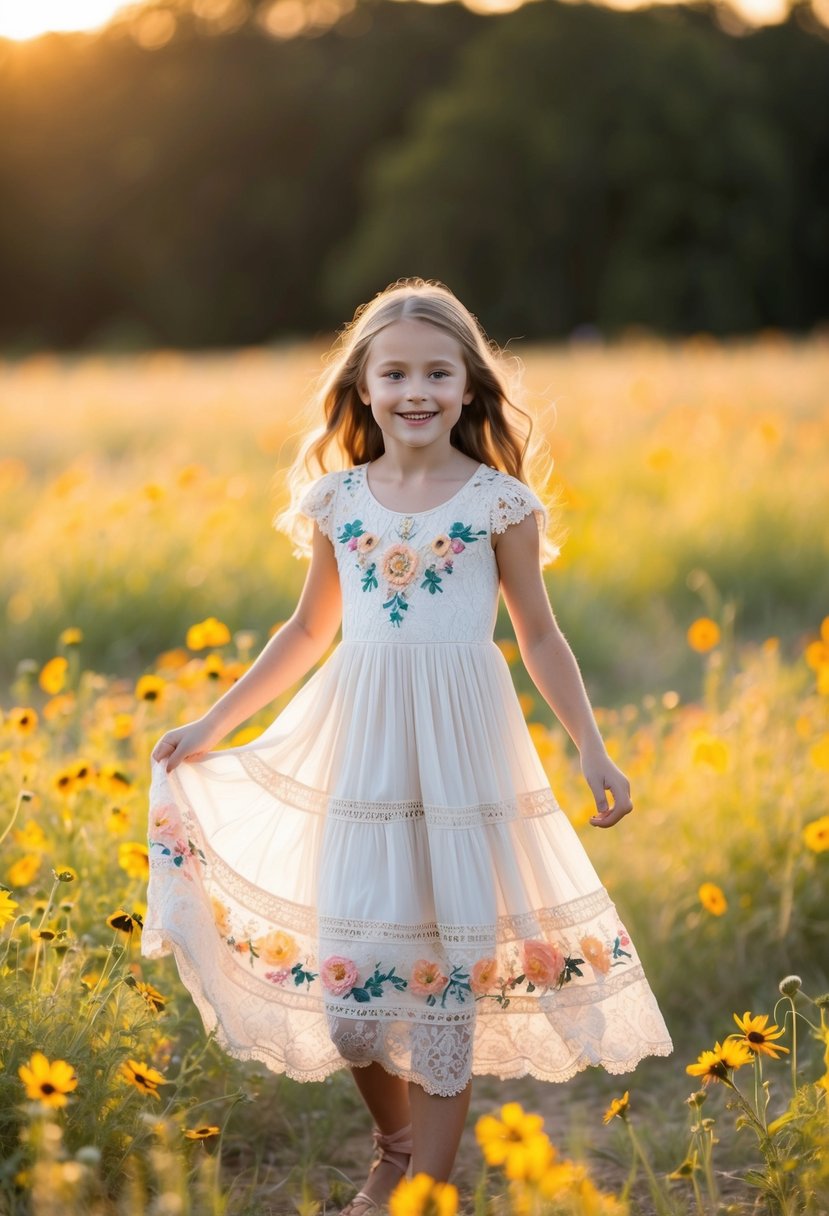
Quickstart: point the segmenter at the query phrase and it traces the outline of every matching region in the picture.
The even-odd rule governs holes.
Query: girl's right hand
[[[197,760],[206,754],[223,737],[206,718],[200,718],[193,722],[166,732],[155,745],[151,753],[152,759],[160,763],[166,763],[166,771],[169,772],[184,761]]]

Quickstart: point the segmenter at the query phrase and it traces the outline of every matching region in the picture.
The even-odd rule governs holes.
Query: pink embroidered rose
[[[622,947],[630,945],[630,939],[623,929],[619,929],[617,934],[619,938],[619,942]]]
[[[527,980],[537,987],[548,987],[556,984],[565,966],[563,954],[552,944],[536,940],[526,940],[523,946],[523,969]]]
[[[420,995],[438,995],[443,991],[449,982],[448,977],[442,974],[438,964],[429,960],[419,960],[413,965],[409,985],[410,992]]]
[[[439,556],[444,556],[451,546],[451,540],[446,534],[440,534],[431,542],[431,549]]]
[[[352,537],[347,544],[347,548],[351,551],[357,550],[358,542],[358,537]]]
[[[461,540],[457,538],[453,538],[451,541],[451,546],[452,550],[456,555],[464,550],[466,546]]]
[[[265,979],[276,984],[283,984],[285,981],[292,973],[287,968],[283,968],[276,971],[269,971],[265,973]]]
[[[379,542],[379,537],[374,534],[366,532],[358,538],[356,547],[359,553],[367,553],[373,550]]]
[[[274,931],[258,939],[254,943],[260,956],[266,963],[278,966],[289,966],[296,961],[298,953],[298,947],[294,938],[283,931]]]
[[[322,963],[320,970],[321,979],[325,987],[335,995],[341,995],[347,992],[356,984],[358,973],[355,963],[350,959],[340,956],[331,956]]]
[[[596,937],[589,936],[582,938],[579,944],[585,959],[598,972],[605,974],[609,971],[611,964],[609,952],[605,946]]]
[[[419,560],[417,552],[405,544],[397,544],[389,547],[383,556],[382,563],[383,574],[388,583],[395,587],[405,587],[413,580],[418,570]]]
[[[495,984],[497,961],[495,957],[481,959],[473,966],[470,976],[470,986],[474,995],[483,995]]]

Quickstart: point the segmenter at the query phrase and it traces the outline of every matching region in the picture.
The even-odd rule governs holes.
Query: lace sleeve
[[[545,535],[547,524],[547,512],[540,500],[526,484],[511,476],[505,474],[496,480],[491,507],[491,529],[493,533],[503,533],[512,524],[518,523],[532,511],[535,516],[540,534]]]
[[[325,474],[319,478],[308,488],[298,504],[297,510],[299,514],[316,521],[320,529],[329,539],[334,540],[334,509],[338,485],[338,476],[335,472]]]

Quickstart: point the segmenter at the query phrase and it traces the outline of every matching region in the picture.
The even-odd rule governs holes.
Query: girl
[[[245,675],[199,720],[166,732],[153,748],[148,905],[141,949],[152,958],[172,951],[206,1025],[227,1052],[309,1082],[348,1066],[373,1118],[377,1156],[364,1186],[342,1213],[359,1216],[380,1207],[407,1168],[448,1180],[469,1106],[472,1073],[562,1081],[590,1064],[625,1073],[647,1054],[668,1055],[673,1046],[630,939],[550,787],[526,726],[505,659],[493,639],[499,591],[503,591],[525,667],[579,749],[582,772],[597,804],[591,825],[609,829],[632,810],[628,780],[607,755],[574,657],[554,618],[541,575],[542,561],[557,552],[546,538],[547,510],[521,477],[526,449],[495,353],[470,313],[445,286],[417,279],[400,281],[379,295],[346,327],[321,391],[326,426],[306,439],[291,473],[294,506],[276,520],[312,558],[297,608]],[[265,731],[251,743],[213,751],[220,739],[294,683],[326,653],[342,620],[342,641]],[[337,467],[301,484],[312,457],[324,471],[329,448]]]

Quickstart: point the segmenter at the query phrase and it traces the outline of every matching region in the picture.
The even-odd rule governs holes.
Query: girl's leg
[[[383,1134],[389,1135],[407,1126],[412,1118],[409,1100],[409,1082],[391,1074],[375,1061],[365,1066],[351,1068],[351,1073],[376,1125]],[[392,1162],[382,1161],[374,1170],[360,1189],[380,1204],[384,1203],[405,1172]],[[401,1165],[405,1159],[404,1153],[399,1158]]]
[[[414,1082],[410,1084],[409,1091],[413,1128],[413,1142],[412,1175],[423,1171],[438,1181],[448,1181],[455,1161],[470,1102],[472,1083],[471,1078],[465,1089],[455,1095],[449,1096],[431,1095]]]

